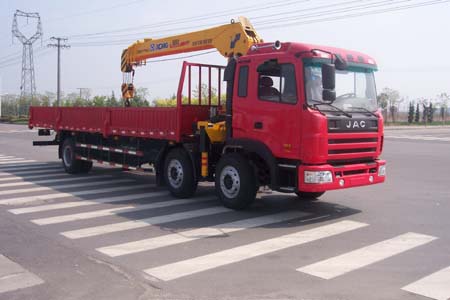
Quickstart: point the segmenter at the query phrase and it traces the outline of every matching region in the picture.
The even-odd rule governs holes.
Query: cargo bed
[[[211,106],[216,106],[220,106],[221,92],[220,85],[223,66],[207,65],[184,62],[181,74],[177,95],[177,107],[129,107],[125,108],[103,107],[30,107],[29,127],[47,129],[56,131],[85,132],[102,134],[105,138],[111,136],[120,136],[162,139],[180,142],[193,133],[193,124],[200,120],[208,120]],[[218,70],[218,95],[219,103],[212,105],[211,100],[211,87],[207,99],[191,99],[192,87],[196,85],[202,86],[201,72],[205,72],[210,76],[206,77],[209,86],[211,86],[211,70]],[[195,69],[199,75],[198,80],[194,81],[191,72]],[[185,96],[188,100],[187,103],[183,103],[183,90]]]

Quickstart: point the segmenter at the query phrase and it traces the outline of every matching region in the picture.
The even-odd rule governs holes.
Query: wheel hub
[[[180,188],[183,182],[184,172],[183,174],[183,169],[181,164],[178,160],[174,159],[173,159],[169,162],[168,171],[168,175],[169,183],[172,187],[176,188]]]
[[[240,179],[238,171],[233,167],[231,166],[226,166],[222,171],[220,175],[220,186],[221,190],[226,197],[229,198],[235,198],[238,194],[240,190]]]

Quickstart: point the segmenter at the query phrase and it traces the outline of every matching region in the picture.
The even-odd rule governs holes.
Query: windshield
[[[373,71],[360,68],[352,68],[349,70],[342,71],[336,70],[336,85],[335,89],[336,93],[336,100],[331,104],[342,110],[350,112],[360,109],[366,109],[373,112],[377,109],[376,91]],[[321,66],[309,66],[305,68],[305,85],[307,101],[309,105],[314,105],[323,102],[322,95],[323,87],[322,89]]]

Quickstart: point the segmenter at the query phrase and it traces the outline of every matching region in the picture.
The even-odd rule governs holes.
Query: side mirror
[[[322,98],[325,102],[326,101],[332,102],[336,100],[336,92],[334,90],[330,90],[324,89],[322,94]]]
[[[335,65],[331,64],[323,64],[321,69],[322,73],[322,85],[323,87],[322,98],[324,101],[328,101],[332,102],[336,99],[335,84],[336,70]]]
[[[336,70],[334,65],[332,64],[322,64],[322,70],[321,68],[322,74],[322,85],[324,90],[334,90],[335,88],[335,79],[336,75],[335,72]]]

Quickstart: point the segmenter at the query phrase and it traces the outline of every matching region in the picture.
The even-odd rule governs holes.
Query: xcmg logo
[[[151,44],[150,47],[150,51],[158,51],[164,49],[169,48],[169,43],[167,42],[163,42],[165,43]]]

